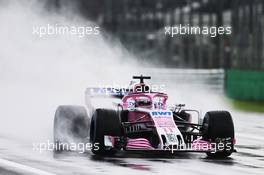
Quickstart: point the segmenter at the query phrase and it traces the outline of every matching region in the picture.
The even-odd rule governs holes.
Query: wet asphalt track
[[[235,125],[237,144],[236,148],[238,152],[233,154],[230,158],[219,160],[208,159],[205,154],[199,153],[180,153],[173,156],[167,155],[163,155],[125,154],[121,153],[114,157],[99,157],[95,156],[90,153],[81,154],[76,152],[70,152],[54,153],[50,151],[41,152],[33,151],[32,144],[26,141],[8,137],[8,135],[0,135],[0,174],[20,175],[23,174],[45,174],[49,175],[54,174],[110,174],[114,175],[123,174],[169,174],[184,174],[188,175],[195,174],[213,174],[217,175],[230,174],[263,174],[264,170],[264,115],[255,113],[239,112],[229,107],[233,116]],[[205,101],[209,104],[211,98],[224,99],[222,89],[222,82],[223,78],[221,74],[205,74],[201,73],[197,75],[189,74],[183,76],[178,72],[179,77],[176,77],[177,81],[171,82],[171,78],[168,74],[173,75],[176,73],[164,70],[163,73],[159,73],[150,72],[158,81],[163,81],[172,86],[176,86],[179,82],[186,82],[180,85],[184,88],[190,86],[188,82],[192,81],[192,86],[204,88],[209,91],[214,93],[213,97],[208,98],[208,94],[204,94]],[[195,99],[190,100],[195,104]],[[218,100],[215,105],[218,106]]]

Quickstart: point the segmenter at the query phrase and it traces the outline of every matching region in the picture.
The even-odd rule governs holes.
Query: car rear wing
[[[124,89],[108,88],[87,88],[85,94],[87,95],[85,96],[90,98],[97,97],[112,97],[122,99],[124,95],[126,95],[128,92],[128,90],[124,88]]]
[[[109,98],[122,99],[128,92],[128,90],[124,88],[125,89],[107,88],[90,87],[86,89],[85,94],[85,103],[87,107],[87,109],[88,115],[92,115],[96,107],[94,102],[92,99],[105,98]],[[105,105],[104,107],[106,107]]]

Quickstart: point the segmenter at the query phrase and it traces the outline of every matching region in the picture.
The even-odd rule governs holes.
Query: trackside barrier
[[[264,71],[254,71],[238,70],[232,69],[230,70],[226,70],[225,73],[225,91],[227,95],[231,98],[239,100],[264,100]]]

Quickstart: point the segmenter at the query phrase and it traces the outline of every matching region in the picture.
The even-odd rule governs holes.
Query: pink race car
[[[90,115],[87,115],[86,108],[79,106],[59,106],[55,114],[54,127],[54,140],[56,143],[69,142],[69,136],[72,138],[77,138],[81,140],[90,140],[92,153],[99,155],[105,155],[114,154],[119,151],[161,151],[173,153],[178,152],[204,152],[211,157],[225,157],[229,156],[235,151],[234,147],[235,143],[233,119],[228,111],[213,111],[207,112],[202,120],[198,110],[185,109],[183,104],[179,104],[171,106],[167,105],[168,94],[157,92],[153,92],[150,87],[143,82],[151,77],[142,76],[134,76],[133,79],[138,79],[141,81],[132,85],[132,87],[126,89],[104,88],[88,88],[86,92],[86,101]],[[115,104],[115,109],[97,108],[92,107],[90,102],[92,97],[98,97],[101,96],[113,97],[121,101]]]

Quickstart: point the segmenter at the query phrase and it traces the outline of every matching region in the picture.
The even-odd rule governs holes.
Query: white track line
[[[7,160],[3,159],[0,159],[0,164],[7,166],[12,167],[25,171],[29,173],[32,173],[40,175],[56,175],[52,173],[51,173],[35,168],[21,164]]]

